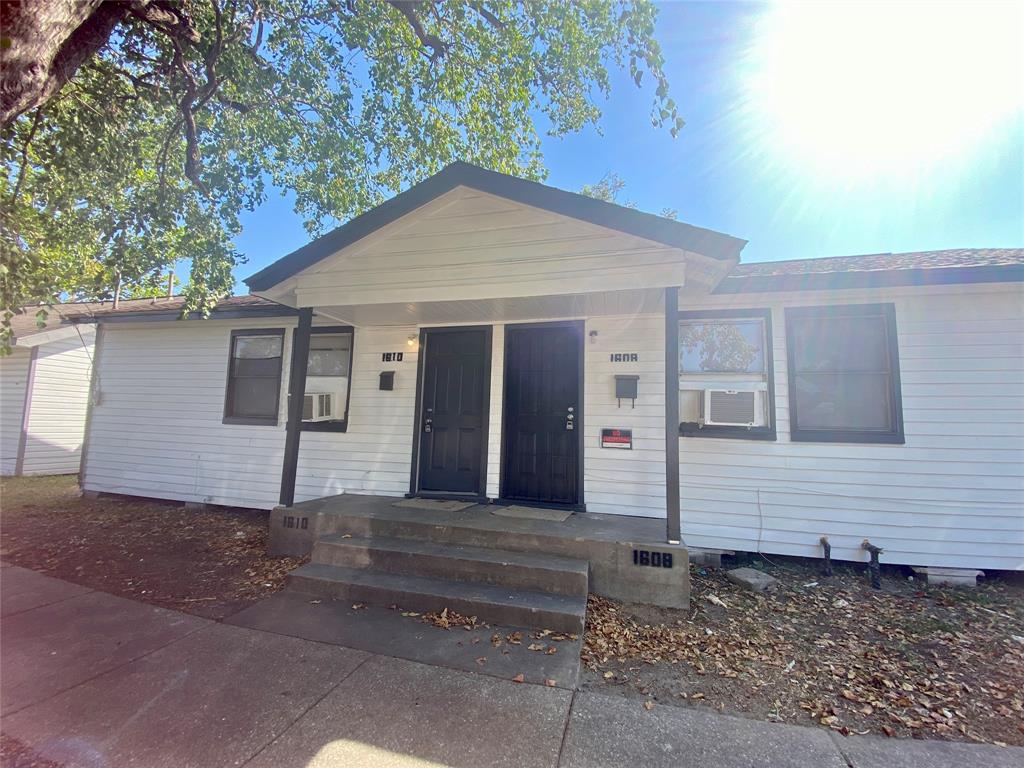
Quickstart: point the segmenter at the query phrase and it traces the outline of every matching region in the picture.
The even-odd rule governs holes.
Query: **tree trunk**
[[[112,31],[129,13],[129,3],[97,0],[0,0],[0,123],[4,128],[21,114],[43,105],[63,87],[83,63],[106,44]]]

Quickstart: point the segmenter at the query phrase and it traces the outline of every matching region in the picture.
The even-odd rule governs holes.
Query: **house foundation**
[[[984,576],[984,572],[980,570],[955,568],[930,567],[913,567],[912,569],[915,573],[924,578],[929,586],[976,587],[978,576]]]

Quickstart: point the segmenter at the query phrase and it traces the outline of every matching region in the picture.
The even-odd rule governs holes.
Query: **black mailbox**
[[[379,377],[379,390],[384,391],[392,391],[394,388],[395,371],[381,371]]]
[[[615,395],[621,408],[621,399],[630,399],[634,408],[638,392],[639,375],[615,375]]]

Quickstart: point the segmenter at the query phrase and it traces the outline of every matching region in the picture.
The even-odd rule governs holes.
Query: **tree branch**
[[[492,26],[499,30],[503,30],[507,27],[499,18],[490,11],[484,7],[482,3],[477,2],[472,5],[478,13]]]
[[[129,5],[130,13],[141,20],[170,36],[181,38],[194,45],[199,43],[201,39],[200,35],[192,23],[191,19],[178,8],[163,0],[130,0]]]
[[[447,44],[435,35],[428,33],[423,26],[421,20],[417,14],[416,7],[421,4],[416,0],[388,0],[388,4],[400,11],[406,19],[423,46],[431,48],[432,52],[429,57],[433,61],[444,57],[448,50]]]
[[[30,145],[36,134],[41,120],[43,110],[40,106],[35,112],[29,132],[23,145],[21,154],[22,160],[17,179],[11,195],[11,205],[15,204],[19,195],[22,184],[25,177],[29,161],[28,156]]]
[[[0,51],[0,126],[5,127],[22,114],[43,105],[64,87],[81,65],[101,49],[107,42],[113,30],[129,13],[128,5],[118,2],[102,2],[95,0],[70,5],[72,13],[52,2],[16,2],[4,0],[0,3],[0,24],[6,42]]]

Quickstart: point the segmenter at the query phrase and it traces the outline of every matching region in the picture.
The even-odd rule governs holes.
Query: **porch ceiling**
[[[660,313],[664,305],[664,291],[660,288],[577,294],[471,300],[356,305],[332,305],[315,307],[315,314],[359,327],[372,326],[405,326],[410,325],[483,324],[495,322],[521,322],[537,320]]]

